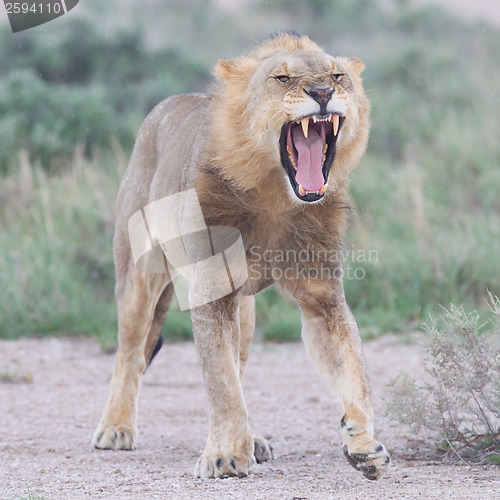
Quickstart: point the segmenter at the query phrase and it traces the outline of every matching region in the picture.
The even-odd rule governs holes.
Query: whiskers
[[[274,114],[273,114],[269,121],[266,125],[266,130],[268,130],[270,126],[272,126],[274,120],[277,123],[280,118],[285,118],[288,116],[287,115],[282,109],[278,107],[270,108],[272,112],[275,108],[276,110]]]

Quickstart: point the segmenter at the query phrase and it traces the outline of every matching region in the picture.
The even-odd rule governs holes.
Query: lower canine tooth
[[[325,193],[328,187],[328,184],[324,184],[319,191],[319,194],[322,195]]]
[[[305,196],[306,192],[304,188],[300,185],[299,184],[298,191],[301,196]]]
[[[293,154],[291,149],[290,146],[286,145],[288,146],[286,147],[288,155],[290,162],[295,170],[297,170],[297,167],[295,161],[293,157]]]

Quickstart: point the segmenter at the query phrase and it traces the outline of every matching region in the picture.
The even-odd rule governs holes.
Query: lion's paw
[[[136,448],[137,434],[134,429],[126,425],[115,425],[117,426],[102,427],[100,426],[96,431],[93,438],[92,443],[95,448],[103,449],[126,450],[132,450]]]
[[[380,443],[376,441],[373,441],[366,453],[360,452],[349,452],[347,444],[343,446],[343,452],[351,466],[362,472],[365,477],[370,480],[376,480],[381,478],[385,474],[389,467],[391,462],[390,456],[384,446]]]
[[[233,456],[213,455],[207,456],[203,454],[198,461],[195,468],[195,477],[206,478],[224,478],[233,476],[242,477],[247,476],[251,465],[253,461],[252,459],[238,459]]]
[[[256,462],[260,464],[269,460],[274,460],[275,456],[274,455],[274,449],[272,445],[266,440],[258,437],[254,437],[254,455]]]

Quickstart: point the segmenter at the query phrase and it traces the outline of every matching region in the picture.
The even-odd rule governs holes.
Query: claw
[[[382,444],[378,443],[372,454],[362,453],[349,453],[347,445],[343,446],[342,450],[347,460],[351,466],[362,473],[369,480],[373,481],[379,479],[386,471],[390,463],[390,457],[386,452],[383,463],[376,465],[372,462],[378,463],[383,456],[376,455],[385,449]]]

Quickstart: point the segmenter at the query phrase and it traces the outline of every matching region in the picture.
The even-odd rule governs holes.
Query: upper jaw
[[[291,187],[296,197],[302,202],[317,202],[323,198],[327,190],[329,173],[335,156],[337,139],[346,116],[342,113],[330,112],[324,115],[314,114],[301,116],[285,123],[282,127],[279,141],[281,161],[289,179]],[[311,129],[316,139],[320,138],[323,144],[321,163],[321,171],[323,178],[322,186],[316,182],[315,189],[305,189],[309,186],[303,186],[295,179],[298,174],[298,152],[294,142],[294,137],[302,137],[302,142],[310,137]],[[319,175],[317,165],[313,173]],[[298,126],[302,131],[293,130]]]

